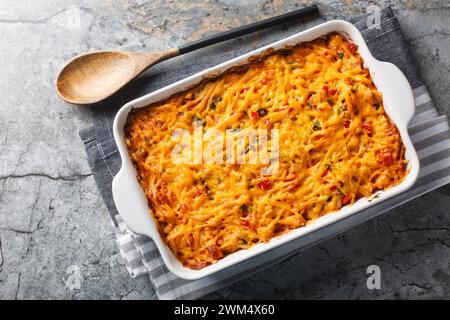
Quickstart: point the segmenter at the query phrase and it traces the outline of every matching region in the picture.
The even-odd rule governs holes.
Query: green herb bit
[[[194,116],[192,117],[192,121],[193,123],[200,122],[203,126],[203,120],[200,118],[196,116]]]
[[[345,106],[344,105],[340,105],[338,109],[338,113],[339,115],[347,111]]]
[[[315,120],[313,123],[313,131],[317,131],[322,129],[321,124],[319,120]]]
[[[263,108],[262,108],[257,111],[260,117],[263,117],[267,115],[268,113],[267,109]]]
[[[220,96],[213,98],[213,100],[211,104],[210,105],[210,109],[215,110],[216,110],[217,106],[217,105],[224,99]]]
[[[246,204],[242,204],[240,207],[240,211],[242,211],[244,213],[248,213],[248,205]]]

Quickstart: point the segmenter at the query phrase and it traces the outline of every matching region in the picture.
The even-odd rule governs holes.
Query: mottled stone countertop
[[[3,0],[0,6],[0,289],[0,299],[37,299],[41,298],[74,299],[150,299],[156,297],[148,277],[131,279],[118,252],[112,227],[88,166],[84,149],[78,135],[78,130],[90,125],[90,112],[86,108],[67,105],[57,98],[52,86],[57,71],[65,61],[80,52],[105,48],[134,49],[162,49],[196,39],[204,35],[295,9],[310,1],[256,0],[177,1],[109,0],[105,1],[75,0],[18,1]],[[218,292],[207,298],[303,298],[307,299],[362,298],[450,298],[450,187],[445,186],[295,256]],[[448,0],[421,1],[417,0],[370,1],[380,6],[391,5],[398,17],[424,78],[441,113],[448,114],[450,97],[450,5]],[[319,1],[324,19],[343,18],[366,11],[367,1]],[[373,263],[381,268],[381,290],[369,290],[366,286],[366,268]],[[79,269],[82,277],[81,289],[71,291],[65,284],[72,265]],[[359,241],[362,235],[371,241]],[[190,63],[187,57],[179,63]]]

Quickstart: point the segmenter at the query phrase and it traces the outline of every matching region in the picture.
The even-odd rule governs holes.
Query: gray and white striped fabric
[[[111,126],[115,111],[108,102],[95,107],[93,116],[95,125],[79,133],[85,145],[90,165],[99,190],[103,197],[110,213],[117,237],[117,241],[120,251],[126,262],[126,266],[132,276],[136,277],[148,274],[160,299],[196,299],[283,260],[303,249],[333,236],[381,214],[414,198],[450,182],[450,132],[447,118],[439,115],[426,89],[418,75],[398,22],[389,7],[381,11],[381,29],[368,29],[365,16],[354,22],[361,31],[372,53],[376,58],[394,63],[404,72],[414,89],[416,112],[409,129],[415,147],[418,152],[421,164],[420,176],[413,188],[397,196],[339,222],[269,252],[227,269],[217,274],[199,280],[189,281],[179,279],[167,270],[152,240],[146,237],[133,234],[121,220],[114,205],[111,190],[111,183],[115,173],[119,170],[121,163],[111,131]],[[175,73],[178,79],[192,73],[192,70],[183,70],[183,74]],[[173,82],[174,78],[160,80],[159,84]],[[145,92],[156,89],[149,85],[143,88]],[[114,104],[119,106],[123,104],[116,101]],[[125,101],[130,100],[130,97],[123,97]]]

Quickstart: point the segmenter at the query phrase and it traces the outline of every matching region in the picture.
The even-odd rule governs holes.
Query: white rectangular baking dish
[[[130,230],[138,234],[146,235],[153,239],[168,269],[178,277],[192,280],[207,276],[262,253],[268,251],[344,219],[380,202],[409,189],[417,179],[419,171],[419,161],[417,155],[407,131],[407,126],[415,111],[415,105],[412,90],[407,80],[400,70],[393,64],[378,61],[371,54],[362,36],[356,27],[345,21],[335,20],[323,24],[243,55],[194,75],[130,102],[123,106],[116,115],[113,127],[114,135],[122,160],[122,167],[114,179],[112,185],[114,200],[119,213]],[[331,32],[339,32],[344,34],[359,46],[359,52],[370,71],[377,88],[381,91],[386,112],[397,126],[406,149],[405,157],[409,162],[409,173],[402,183],[379,194],[371,199],[364,198],[360,199],[352,205],[347,206],[336,212],[328,214],[305,226],[275,238],[267,243],[255,245],[249,249],[236,252],[225,257],[216,263],[199,270],[192,270],[183,266],[175,257],[168,246],[164,244],[157,230],[156,224],[150,213],[147,200],[136,178],[136,172],[129,157],[124,139],[124,127],[130,109],[143,107],[168,97],[177,92],[188,89],[206,77],[218,74],[232,67],[247,62],[250,57],[257,55],[270,48],[277,49],[307,41],[313,40]]]

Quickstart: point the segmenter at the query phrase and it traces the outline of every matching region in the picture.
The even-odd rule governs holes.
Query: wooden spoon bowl
[[[56,90],[58,95],[64,100],[70,103],[79,104],[91,104],[102,100],[108,97],[118,90],[145,70],[155,64],[178,54],[178,49],[172,49],[167,51],[150,53],[136,52],[104,51],[89,53],[78,56],[67,63],[60,72],[56,80]]]

